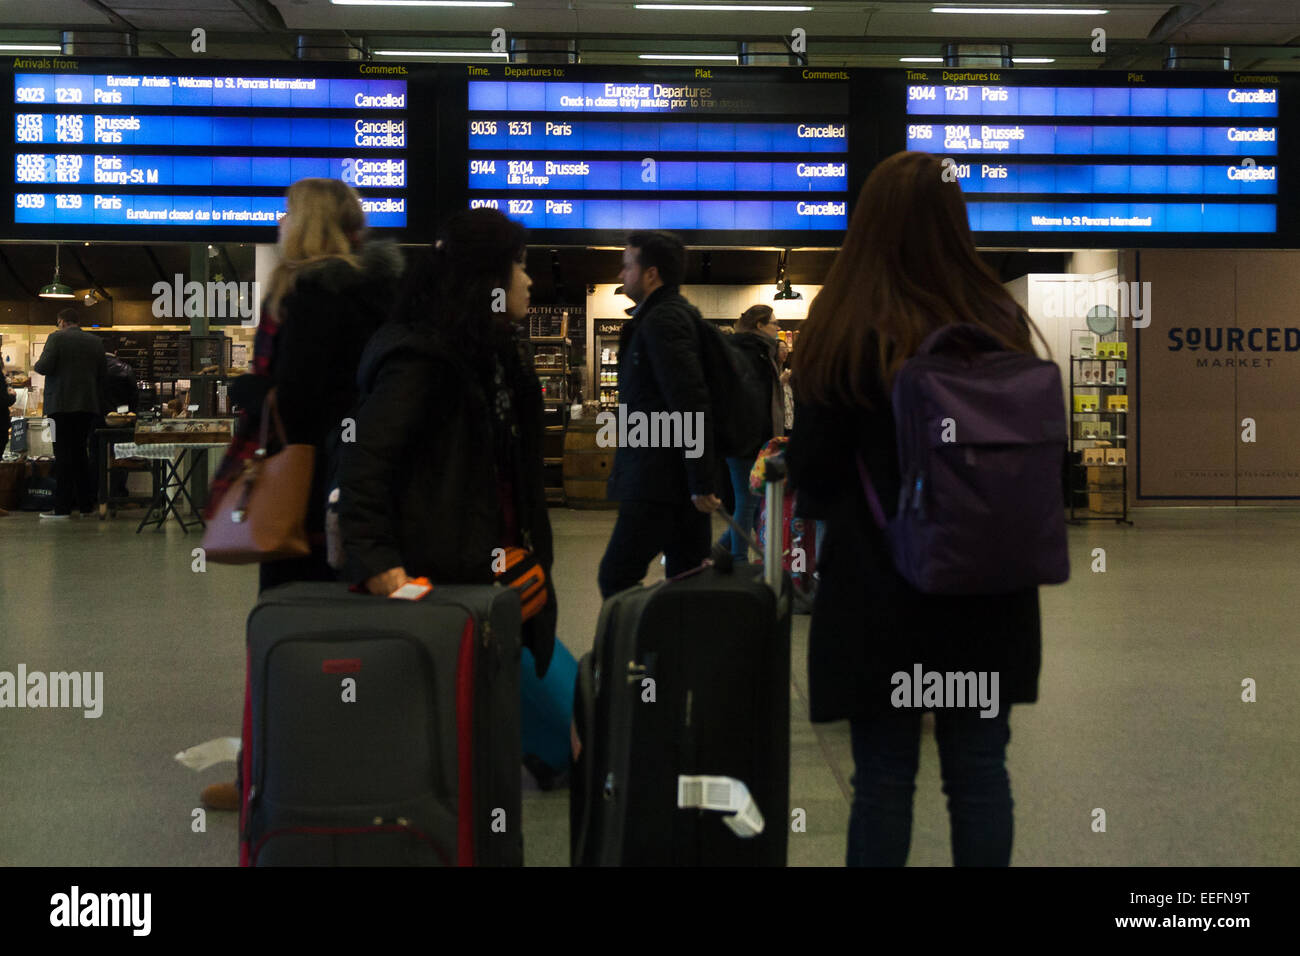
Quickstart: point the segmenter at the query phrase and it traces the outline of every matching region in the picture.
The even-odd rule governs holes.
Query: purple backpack
[[[898,372],[892,394],[902,484],[897,515],[887,521],[860,453],[856,462],[874,522],[885,532],[896,568],[913,587],[924,593],[946,595],[1000,594],[1068,580],[1069,564],[1061,480],[1068,431],[1058,365],[1025,353],[1004,350],[992,335],[972,324],[951,324],[932,333]],[[940,351],[944,345],[962,337],[987,350],[960,354]]]

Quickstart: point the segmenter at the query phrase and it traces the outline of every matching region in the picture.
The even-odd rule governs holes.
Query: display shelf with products
[[[1127,512],[1127,437],[1122,426],[1127,412],[1127,342],[1101,340],[1095,335],[1084,335],[1078,339],[1070,359],[1071,457],[1068,487],[1071,523],[1110,519],[1119,523],[1132,524]]]
[[[567,306],[542,306],[529,309],[529,338],[534,368],[541,386],[543,401],[543,477],[548,504],[565,504],[562,465],[565,433],[567,428],[571,396],[576,397],[576,389],[572,381],[571,355],[573,343],[569,336],[570,326],[570,312]]]
[[[596,321],[594,326],[595,346],[595,375],[592,398],[598,402],[601,408],[615,408],[619,402],[619,347],[620,337],[627,319],[602,319]]]

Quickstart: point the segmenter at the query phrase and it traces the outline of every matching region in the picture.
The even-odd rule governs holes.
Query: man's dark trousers
[[[688,500],[681,504],[638,500],[625,500],[620,503],[617,521],[599,569],[598,582],[602,599],[638,583],[645,577],[650,561],[662,550],[666,559],[665,576],[672,577],[698,566],[709,556],[711,545],[710,515],[701,512]]]
[[[96,501],[95,477],[88,443],[97,415],[92,412],[66,412],[51,414],[55,427],[54,446],[56,490],[54,510],[55,514],[68,514],[75,508],[83,513],[93,511]]]

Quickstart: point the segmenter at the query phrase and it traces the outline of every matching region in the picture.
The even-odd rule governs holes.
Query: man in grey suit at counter
[[[67,519],[75,507],[83,516],[94,513],[96,495],[95,476],[89,453],[89,437],[102,412],[101,403],[107,367],[104,345],[100,337],[80,329],[77,312],[69,307],[59,312],[57,322],[58,330],[49,336],[33,370],[45,377],[44,405],[46,415],[54,421],[54,446],[56,490],[54,511],[40,514],[42,519]]]

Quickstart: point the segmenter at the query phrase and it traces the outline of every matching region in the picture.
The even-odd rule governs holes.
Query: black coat
[[[685,448],[618,447],[608,483],[608,497],[612,500],[640,500],[689,505],[690,496],[709,494],[715,491],[715,465],[711,421],[712,409],[701,360],[699,336],[696,323],[702,321],[697,310],[673,287],[660,287],[642,302],[621,333],[619,353],[619,400],[629,413],[680,412],[684,415],[702,412],[706,426],[700,456],[688,459]]]
[[[767,438],[785,435],[784,418],[784,395],[779,379],[780,371],[775,360],[779,344],[777,340],[761,333],[755,332],[735,332],[732,337],[733,344],[747,356],[756,370],[757,380],[763,384],[763,398],[770,420]],[[753,451],[755,456],[767,439]]]
[[[114,356],[109,356],[107,360],[107,373],[104,383],[105,393],[103,399],[105,413],[112,412],[125,405],[128,412],[136,412],[138,408],[138,386],[134,369],[129,364]]]
[[[278,313],[280,329],[273,339],[269,376],[243,375],[232,382],[232,399],[250,412],[249,428],[256,428],[266,391],[273,385],[277,391],[277,404],[289,443],[312,444],[317,450],[307,522],[308,534],[323,535],[325,506],[337,460],[337,446],[344,419],[351,415],[358,399],[357,372],[362,352],[371,335],[387,320],[404,263],[397,245],[385,241],[365,244],[359,254],[360,270],[342,259],[327,259],[302,268],[291,290],[282,299]]]
[[[41,355],[34,365],[34,371],[45,376],[44,409],[47,415],[63,413],[88,412],[98,415],[102,413],[102,397],[107,367],[103,339],[74,325],[55,331],[49,335]]]
[[[924,671],[997,671],[1001,713],[1011,704],[1036,701],[1041,652],[1038,589],[998,596],[930,596],[915,591],[894,568],[884,536],[872,521],[855,462],[855,452],[860,449],[887,517],[896,513],[900,484],[895,427],[890,403],[877,386],[874,410],[821,407],[798,402],[787,454],[792,486],[798,491],[801,515],[827,521],[822,553],[816,555],[820,578],[811,624],[808,663],[811,719],[818,722],[868,716],[892,709],[890,675],[922,665]]]
[[[492,552],[503,544],[504,526],[498,491],[498,471],[492,443],[493,414],[480,375],[466,363],[458,346],[445,344],[427,328],[393,322],[379,330],[368,345],[358,373],[363,396],[357,415],[356,441],[341,445],[339,520],[349,580],[359,582],[396,567],[438,583],[493,583]],[[550,587],[547,607],[524,625],[524,643],[533,651],[539,675],[544,674],[552,655],[557,609],[552,573],[553,547],[542,470],[543,405],[540,382],[516,340],[502,358],[516,363],[513,401],[519,426],[515,474],[511,476],[520,536],[545,569]]]

